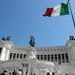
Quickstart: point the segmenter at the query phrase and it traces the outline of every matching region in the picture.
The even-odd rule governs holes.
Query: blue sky
[[[28,46],[29,37],[30,35],[34,35],[36,42],[36,46],[43,47],[49,46],[53,46],[64,45],[68,39],[69,35],[75,35],[75,32],[71,17],[71,15],[62,16],[52,17],[44,17],[42,16],[47,7],[53,7],[60,4],[61,2],[68,1],[66,0],[0,0],[0,37],[5,36],[9,36],[10,34],[12,38],[11,38],[14,44],[15,43],[17,45]],[[75,0],[71,0],[70,2],[71,4],[71,9],[72,7],[74,18],[75,16]]]

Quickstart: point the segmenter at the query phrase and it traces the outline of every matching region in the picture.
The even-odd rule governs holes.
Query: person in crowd
[[[6,72],[8,71],[4,70],[0,75],[6,75]]]
[[[9,74],[10,75],[12,75],[10,71]]]
[[[12,75],[17,75],[17,72],[14,70],[12,73]]]
[[[23,75],[22,70],[20,68],[17,72],[17,75]]]

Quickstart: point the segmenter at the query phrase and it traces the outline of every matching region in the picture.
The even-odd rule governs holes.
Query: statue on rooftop
[[[8,36],[7,35],[6,40],[10,41],[11,37],[12,36]]]
[[[29,42],[30,46],[34,47],[35,45],[35,40],[34,36],[30,36],[30,41]]]
[[[6,40],[5,37],[2,37],[2,40],[5,41]]]
[[[2,40],[5,41],[10,41],[11,37],[12,36],[8,36],[6,37],[2,37]]]
[[[74,36],[69,36],[70,41],[71,40],[75,40]]]

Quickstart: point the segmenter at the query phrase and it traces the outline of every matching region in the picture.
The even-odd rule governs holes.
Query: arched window
[[[53,54],[51,54],[51,60],[53,63]]]
[[[0,54],[1,56],[2,49],[0,46]]]
[[[67,52],[65,55],[66,61],[66,63],[69,63],[69,60]]]
[[[55,54],[55,61],[57,61],[57,54]]]
[[[39,55],[37,55],[37,59],[39,59]]]
[[[64,63],[65,62],[64,55],[63,53],[62,55],[62,62]]]
[[[17,58],[19,58],[19,54],[17,54]]]
[[[48,62],[50,59],[50,55],[48,55]]]
[[[61,56],[62,55],[58,54],[58,63],[61,64]]]
[[[12,57],[13,53],[10,53],[10,60]]]
[[[44,55],[44,60],[46,60],[46,55]]]
[[[20,54],[20,58],[22,59],[22,54]]]
[[[43,60],[43,55],[41,55],[41,60]]]
[[[16,53],[13,54],[13,59],[15,59],[16,55]]]
[[[24,54],[24,58],[26,58],[26,54]]]

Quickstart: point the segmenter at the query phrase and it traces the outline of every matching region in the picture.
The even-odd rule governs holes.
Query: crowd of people
[[[17,70],[19,71],[14,70],[13,72],[9,72],[9,74],[8,73],[5,69],[0,75],[19,75],[23,75],[23,73],[21,69]]]

